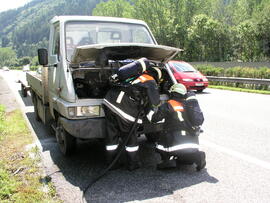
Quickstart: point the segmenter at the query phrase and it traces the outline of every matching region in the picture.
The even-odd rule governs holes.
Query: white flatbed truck
[[[122,65],[144,57],[158,64],[165,76],[164,81],[160,88],[162,94],[170,84],[176,83],[172,73],[166,65],[166,62],[175,56],[181,50],[176,48],[158,45],[150,30],[144,21],[120,18],[85,16],[57,16],[52,19],[50,23],[50,28],[49,49],[38,49],[39,62],[43,67],[40,73],[35,73],[27,72],[26,75],[34,106],[36,118],[44,123],[53,126],[60,149],[64,155],[68,155],[73,151],[76,144],[76,139],[81,139],[104,138],[106,134],[106,130],[104,114],[102,107],[103,99],[106,93],[110,88],[109,77]],[[144,132],[148,132],[145,127]]]

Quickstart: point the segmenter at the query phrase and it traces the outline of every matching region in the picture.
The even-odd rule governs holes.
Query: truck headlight
[[[100,114],[100,106],[80,106],[82,107],[77,107],[76,110],[76,115],[80,117],[83,116],[87,117],[88,116],[99,116]]]

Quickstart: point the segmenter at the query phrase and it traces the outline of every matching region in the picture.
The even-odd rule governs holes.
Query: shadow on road
[[[159,155],[153,151],[153,144],[147,142],[143,135],[140,139],[140,156],[143,164],[142,168],[132,172],[122,169],[111,171],[87,190],[85,198],[87,202],[124,202],[138,200],[143,200],[161,197],[173,194],[177,190],[204,182],[213,183],[218,183],[217,179],[208,174],[207,170],[205,169],[197,173],[194,166],[183,166],[178,169],[163,171],[159,171],[155,169],[156,164],[160,161]],[[90,181],[100,174],[105,167],[105,154],[103,142],[99,141],[91,142],[77,140],[77,150],[71,157],[64,157],[61,153],[58,147],[55,136],[50,134],[48,129],[42,123],[35,120],[35,116],[32,112],[26,114],[42,146],[44,152],[49,152],[49,156],[67,181],[71,184],[77,187],[82,191],[86,188]],[[23,102],[31,106],[31,97],[26,98],[22,97]],[[47,166],[46,170],[48,174],[54,174],[56,170]]]
[[[196,172],[194,167],[182,167],[178,169],[167,171],[158,171],[154,168],[160,160],[159,155],[154,152],[153,145],[149,143],[148,144],[143,136],[140,140],[140,154],[143,164],[142,168],[132,172],[122,169],[111,171],[105,176],[91,187],[86,193],[85,199],[89,202],[122,202],[151,199],[171,195],[176,191],[204,182],[213,183],[218,183],[217,179],[208,174],[207,169],[200,172]],[[78,187],[82,192],[91,180],[97,176],[105,166],[104,145],[100,142],[86,142],[78,141],[78,147],[76,153],[69,157],[63,157],[58,147],[55,137],[49,133],[49,129],[45,127],[42,123],[35,120],[35,116],[33,112],[27,112],[26,114],[41,144],[45,159],[49,159],[53,162],[45,165],[47,174],[50,174],[60,187],[57,188],[65,202],[79,202],[82,193],[76,192],[74,188]],[[21,97],[26,106],[32,106],[31,98],[29,97]],[[79,201],[69,200],[70,196]],[[59,181],[63,175],[64,179],[63,182]],[[181,201],[180,197],[177,197],[177,201]],[[74,196],[68,193],[76,193]],[[58,168],[61,173],[54,173],[58,171]]]
[[[32,105],[31,95],[30,97],[28,93],[27,96],[28,97],[23,97],[22,95],[22,91],[20,90],[18,90],[18,94],[20,95],[25,106],[32,106],[33,104]]]
[[[162,171],[155,170],[156,165],[160,160],[159,155],[155,153],[152,144],[147,143],[145,139],[140,139],[140,156],[144,165],[141,169],[131,172],[124,169],[115,170],[110,172],[103,178],[89,189],[86,194],[86,198],[87,202],[125,202],[130,201],[151,199],[171,195],[177,190],[201,183],[201,182],[218,183],[217,179],[209,175],[206,169],[196,173],[195,166],[183,166],[177,169]],[[89,174],[89,180],[92,174]]]
[[[85,198],[87,202],[125,202],[129,201],[150,199],[170,195],[175,191],[184,188],[204,182],[213,183],[218,183],[217,179],[208,174],[207,170],[205,169],[197,173],[194,166],[182,166],[181,168],[168,171],[159,171],[155,169],[156,163],[158,163],[160,159],[159,155],[154,152],[153,145],[147,142],[144,138],[140,138],[140,156],[144,165],[141,169],[131,172],[124,169],[120,169],[108,172],[105,176],[88,189]],[[105,167],[105,154],[102,142],[94,142],[78,141],[76,153],[69,157],[65,157],[61,154],[54,136],[48,134],[48,130],[40,123],[34,120],[34,113],[26,113],[41,143],[44,152],[48,151],[54,163],[65,178],[65,180],[77,187],[82,191],[86,188],[90,181],[100,174],[100,173]],[[54,170],[46,169],[48,174],[56,171]]]
[[[208,94],[212,94],[206,90],[202,91],[204,92],[196,92],[196,94],[201,95]]]

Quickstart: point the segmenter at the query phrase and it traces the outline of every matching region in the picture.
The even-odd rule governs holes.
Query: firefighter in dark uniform
[[[165,103],[161,105],[156,113],[152,113],[148,118],[152,122],[157,122],[164,121],[164,130],[160,134],[157,141],[156,146],[156,150],[160,153],[162,161],[161,163],[157,165],[157,169],[164,169],[176,167],[177,162],[191,164],[195,163],[197,166],[197,170],[202,169],[205,165],[205,153],[200,151],[199,150],[199,144],[198,137],[188,123],[183,102],[185,100],[187,91],[185,86],[181,84],[174,84],[170,89],[170,99]]]
[[[157,83],[161,78],[161,72],[158,68],[154,67],[146,67],[148,63],[144,60],[140,60],[139,62],[145,72],[134,80],[129,81],[129,85],[126,87],[114,87],[110,90],[109,90],[104,99],[104,109],[106,117],[106,127],[107,131],[106,144],[106,151],[107,163],[110,164],[117,154],[120,138],[124,139],[128,136],[129,132],[137,117],[142,106],[147,102],[148,104],[146,108],[153,108],[159,105],[160,99]],[[137,134],[133,133],[130,138],[125,148],[127,156],[127,166],[129,170],[133,170],[140,167],[140,162],[138,154],[139,147],[137,139]],[[136,121],[138,125],[142,124],[144,118],[140,118]],[[145,71],[147,68],[147,72]]]

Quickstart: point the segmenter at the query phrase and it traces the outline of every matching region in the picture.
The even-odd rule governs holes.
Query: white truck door
[[[59,97],[60,77],[60,53],[60,28],[58,22],[57,24],[53,24],[51,28],[49,50],[49,55],[48,74],[48,92],[50,107],[51,113],[53,116],[53,107],[56,103],[57,98]]]

